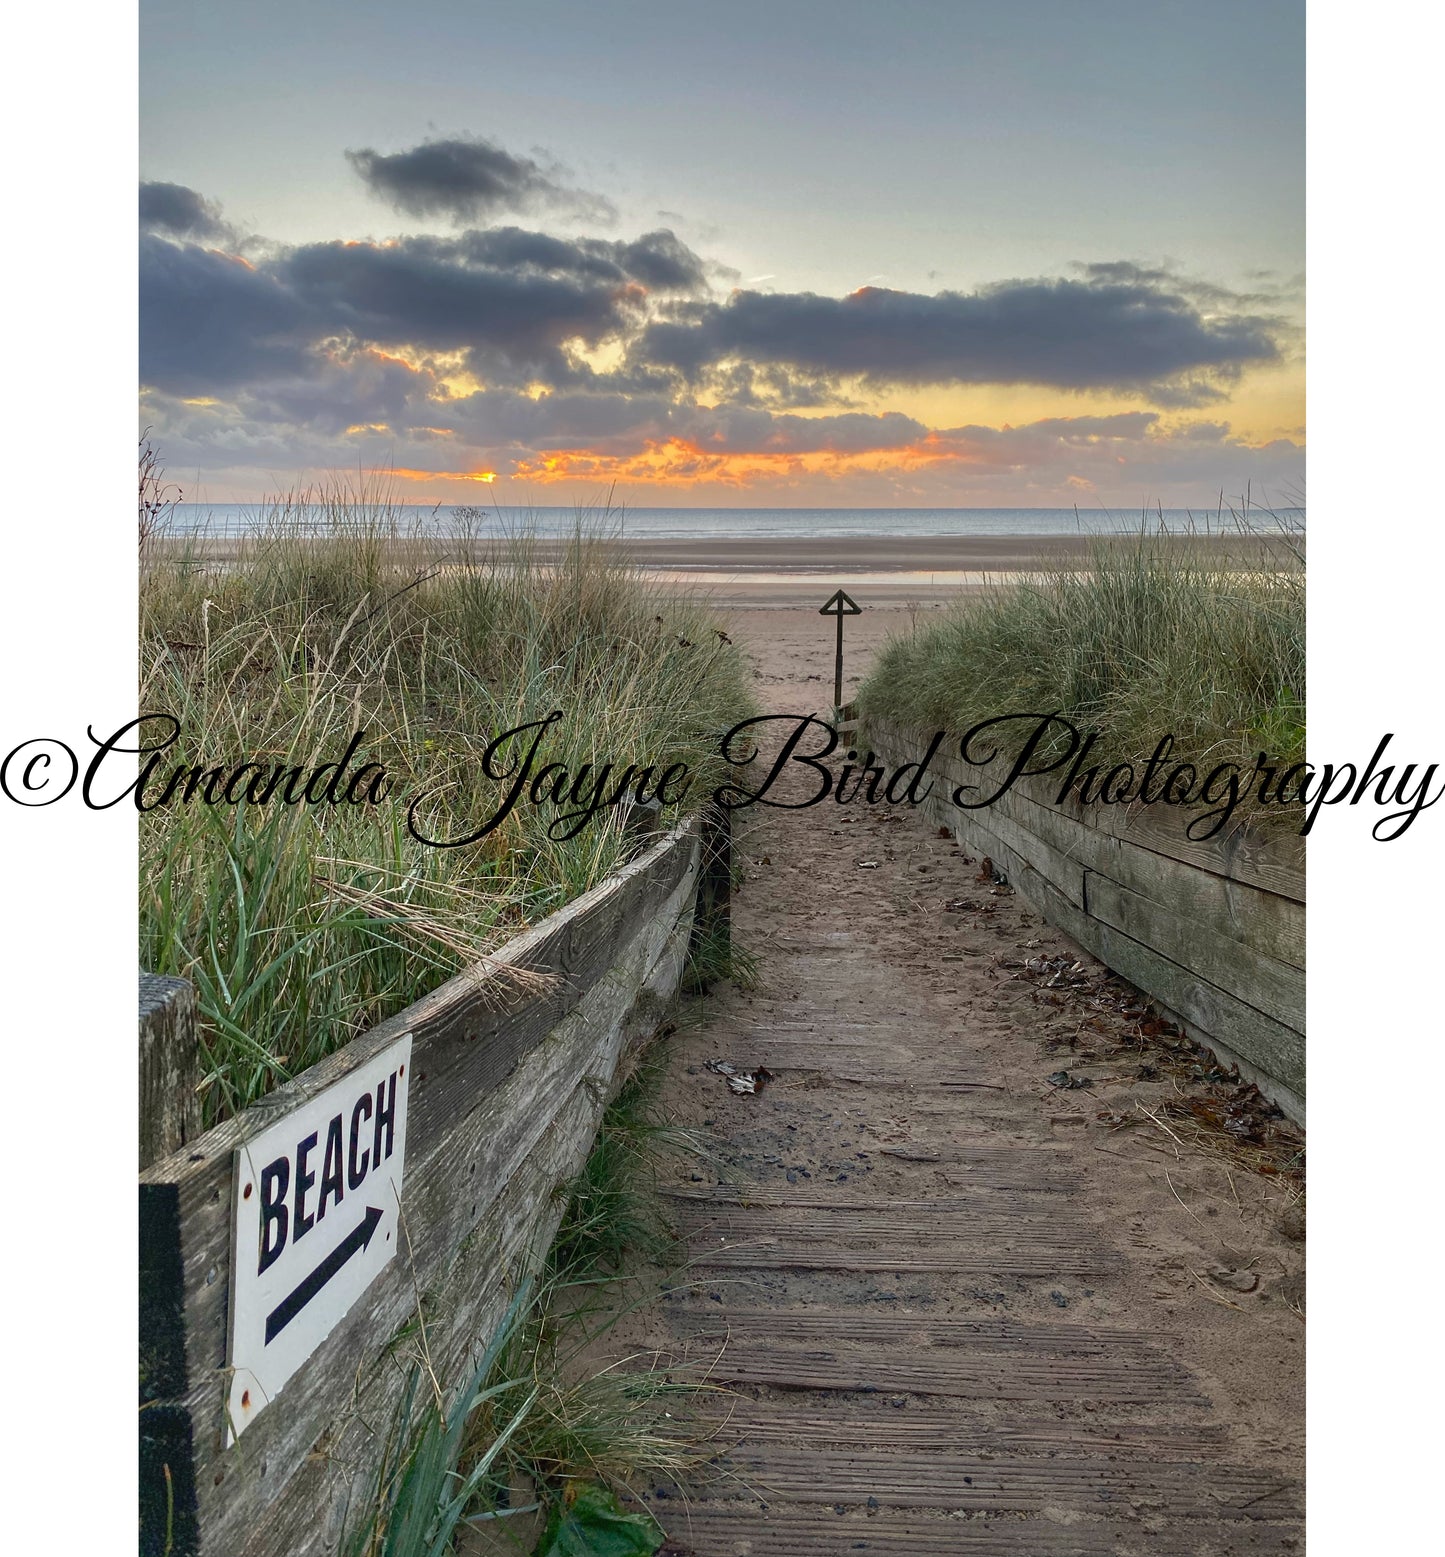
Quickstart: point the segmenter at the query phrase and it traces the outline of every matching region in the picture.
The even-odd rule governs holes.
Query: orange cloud
[[[368,472],[375,475],[391,476],[410,481],[463,481],[491,484],[497,479],[497,472],[489,470],[462,472],[432,471],[405,468],[385,467]]]
[[[580,449],[557,451],[532,459],[519,461],[513,473],[516,478],[543,484],[577,481],[630,483],[690,488],[704,483],[743,487],[770,480],[869,473],[909,473],[946,462],[972,463],[972,454],[930,433],[913,444],[882,450],[842,451],[835,450],[718,452],[681,437],[648,441],[639,453],[615,456]]]

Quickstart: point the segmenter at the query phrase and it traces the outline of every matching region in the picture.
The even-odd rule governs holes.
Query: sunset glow
[[[420,52],[402,26],[378,22],[388,55],[405,56],[427,99],[346,45],[359,91],[319,102],[309,78],[288,95],[285,174],[243,104],[270,81],[220,14],[156,46],[141,196],[142,421],[199,498],[252,501],[284,481],[364,469],[398,476],[411,500],[445,502],[480,484],[518,503],[591,501],[600,485],[655,505],[1070,506],[1081,491],[1105,506],[1212,504],[1224,492],[1298,490],[1304,467],[1302,164],[1298,29],[1262,7],[1148,23],[1109,4],[1051,9],[1047,50],[1023,16],[992,16],[993,45],[953,6],[916,34],[873,15],[811,39],[820,71],[775,87],[776,114],[758,116],[747,71],[720,63],[734,47],[680,19],[656,36],[597,39],[604,66],[642,72],[668,91],[598,103],[593,63],[545,49],[550,90],[536,93],[528,21],[508,46],[476,18],[455,17],[449,49]],[[474,59],[497,60],[482,101],[473,103]],[[236,75],[224,93],[205,88],[219,59]]]

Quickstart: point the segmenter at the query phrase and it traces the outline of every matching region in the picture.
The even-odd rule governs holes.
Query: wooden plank
[[[963,824],[982,828],[1016,858],[1023,860],[1066,897],[1080,907],[1084,905],[1084,864],[1078,857],[1056,847],[1036,830],[1022,824],[1000,804],[978,813],[956,808],[954,814]]]
[[[1222,936],[1211,928],[1178,915],[1103,876],[1090,872],[1087,878],[1087,911],[1092,917],[1120,931],[1257,1010],[1302,1034],[1305,1022],[1305,977],[1303,971],[1257,953],[1247,944]]]
[[[1088,1249],[987,1244],[896,1245],[890,1248],[842,1248],[819,1242],[787,1241],[779,1237],[727,1245],[703,1238],[690,1244],[690,1259],[699,1266],[745,1270],[811,1270],[815,1271],[917,1273],[977,1273],[1048,1278],[1069,1275],[1100,1275],[1118,1270],[1123,1263],[1116,1252],[1104,1248]]]
[[[903,1410],[890,1404],[886,1396],[858,1395],[828,1400],[825,1409],[808,1410],[796,1396],[782,1394],[739,1401],[730,1397],[716,1417],[720,1441],[853,1444],[881,1448],[934,1448],[945,1444],[972,1452],[1043,1453],[1053,1455],[1207,1459],[1218,1458],[1226,1451],[1225,1427],[1196,1421],[1181,1423],[1058,1420],[1048,1415],[1002,1419],[986,1401],[971,1407],[934,1408],[913,1400]]]
[[[619,874],[508,944],[492,959],[557,975],[546,993],[511,1000],[510,1009],[499,1010],[498,978],[462,974],[321,1062],[240,1116],[211,1130],[186,1151],[155,1164],[142,1175],[142,1184],[169,1183],[177,1189],[177,1223],[185,1229],[186,1327],[192,1367],[210,1369],[224,1364],[230,1241],[232,1156],[236,1148],[277,1116],[361,1065],[409,1029],[413,1035],[413,1075],[408,1124],[408,1172],[422,1174],[430,1157],[445,1146],[448,1126],[498,1087],[525,1054],[537,1046],[607,969],[603,957],[614,957],[629,923],[642,924],[695,872],[696,848],[691,831],[672,834]]]
[[[426,1173],[408,1172],[403,1211],[410,1267],[397,1260],[358,1308],[286,1388],[303,1394],[262,1414],[234,1448],[217,1456],[217,1470],[227,1470],[249,1446],[252,1464],[294,1466],[312,1451],[319,1431],[332,1457],[340,1453],[337,1422],[350,1423],[359,1465],[375,1450],[368,1427],[386,1424],[398,1388],[394,1369],[385,1362],[387,1340],[413,1315],[418,1292],[436,1294],[427,1333],[438,1375],[451,1379],[465,1370],[467,1349],[479,1350],[490,1336],[520,1273],[534,1264],[550,1242],[563,1206],[556,1192],[585,1160],[624,1045],[634,1033],[627,1020],[636,989],[664,946],[676,981],[685,942],[667,924],[653,922],[609,977],[599,981],[567,1019],[532,1053],[505,1086],[451,1131],[445,1150]],[[298,1532],[320,1524],[312,1511],[319,1482],[313,1476],[311,1489],[287,1487],[283,1515],[269,1521],[274,1537],[231,1546],[246,1526],[236,1509],[270,1504],[263,1489],[248,1481],[245,1496],[210,1511],[226,1522],[205,1521],[215,1554],[243,1551],[244,1557],[290,1557]],[[356,1357],[368,1363],[374,1375],[360,1401],[354,1399]]]
[[[1245,942],[1263,954],[1303,969],[1306,942],[1304,901],[1221,875],[1199,864],[1157,852],[1101,824],[1102,807],[1061,809],[1038,797],[1039,785],[1019,784],[978,815],[1004,842],[1014,842],[995,820],[1000,814],[1062,855],[1228,937]],[[958,782],[961,766],[956,761],[943,765],[950,784]],[[1223,857],[1210,856],[1215,865],[1224,865]],[[1059,884],[1048,869],[1040,873]],[[1037,869],[1040,862],[1025,854]]]
[[[1014,1249],[1034,1248],[1081,1251],[1098,1248],[1098,1231],[1086,1223],[1080,1225],[1053,1210],[1052,1203],[1044,1199],[1032,1214],[1018,1215],[1006,1209],[991,1212],[972,1207],[960,1211],[940,1210],[926,1203],[903,1208],[883,1201],[863,1209],[801,1209],[786,1205],[755,1208],[714,1202],[704,1207],[687,1206],[686,1220],[690,1236],[727,1240],[775,1239],[796,1244],[855,1242],[901,1248],[913,1243],[934,1248],[954,1240],[966,1247],[980,1241],[995,1242]]]
[[[942,1176],[950,1185],[970,1189],[1048,1193],[1068,1193],[1077,1188],[1081,1176],[1069,1152],[1050,1148],[983,1147],[963,1145],[953,1141],[941,1142],[912,1141],[905,1144],[884,1143],[876,1148],[881,1157],[949,1166]],[[717,1193],[745,1204],[812,1204],[808,1194],[792,1186],[771,1186],[731,1180],[720,1185]],[[819,1204],[832,1203],[830,1191],[813,1192]]]
[[[1012,883],[1048,919],[1114,970],[1195,1028],[1205,1043],[1212,1035],[1285,1090],[1279,1100],[1283,1105],[1303,1099],[1305,1088],[1305,1040],[1303,1034],[1248,1005],[1168,959],[1149,946],[1075,908],[1040,877],[1026,875]]]
[[[1155,852],[1299,902],[1306,902],[1305,839],[1289,832],[1263,832],[1239,824],[1220,838],[1195,842],[1185,835],[1184,813],[1175,808],[1147,807],[1086,808],[1074,801],[1083,815],[1100,809],[1099,826],[1117,836]],[[1038,798],[1030,788],[1030,798]]]
[[[1056,803],[1062,775],[1019,779],[1009,792],[1081,823],[1175,860],[1303,903],[1305,899],[1304,840],[1291,832],[1234,826],[1228,834],[1192,842],[1184,832],[1194,812],[1166,805],[1085,805],[1073,794],[1061,806]],[[930,769],[948,779],[950,793],[959,783],[996,791],[1011,769],[1003,758],[981,766],[967,765],[957,754],[957,738],[946,743]],[[917,760],[932,736],[872,718],[867,723],[866,735],[876,751],[894,761]]]
[[[713,1496],[750,1496],[752,1487],[765,1486],[770,1494],[803,1504],[862,1504],[871,1495],[888,1508],[938,1508],[974,1512],[1040,1512],[1050,1508],[1132,1509],[1146,1503],[1167,1513],[1168,1520],[1297,1520],[1302,1512],[1299,1486],[1281,1483],[1277,1472],[1223,1464],[1123,1462],[1026,1456],[983,1457],[941,1450],[885,1453],[770,1445],[727,1454],[722,1465],[734,1475],[720,1479]]]
[[[962,1349],[970,1353],[1056,1353],[1097,1356],[1113,1353],[1156,1352],[1162,1338],[1136,1330],[1088,1324],[1041,1324],[1002,1319],[860,1310],[771,1308],[760,1310],[739,1310],[710,1304],[706,1307],[671,1307],[667,1314],[675,1330],[691,1336],[713,1336],[745,1342],[820,1341],[871,1346],[930,1346]]]
[[[766,1488],[760,1488],[761,1504],[702,1502],[695,1489],[685,1504],[662,1503],[652,1509],[681,1549],[706,1557],[1205,1557],[1298,1557],[1302,1544],[1298,1525],[1234,1521],[1227,1525],[1201,1520],[1175,1527],[1147,1524],[1133,1511],[1121,1510],[1127,1517],[1106,1520],[1103,1502],[1060,1523],[1057,1514],[994,1517],[910,1509],[868,1510],[864,1502],[841,1513],[825,1508],[791,1508],[772,1499]]]
[[[666,1503],[652,1510],[682,1550],[708,1557],[1120,1557],[1116,1528],[1062,1526],[1049,1518],[994,1520],[949,1518],[906,1511],[873,1512],[858,1508],[849,1515],[821,1514],[817,1509],[795,1510],[766,1501],[761,1507],[699,1502],[696,1490],[682,1508],[675,1511]],[[1149,1557],[1171,1557],[1176,1550],[1199,1557],[1199,1548],[1164,1547],[1156,1543],[1148,1547]]]
[[[179,1250],[186,1351],[184,1405],[193,1427],[198,1513],[208,1555],[300,1553],[326,1523],[295,1500],[287,1487],[350,1407],[359,1376],[356,1360],[392,1379],[397,1370],[380,1367],[385,1344],[415,1309],[417,1294],[439,1285],[469,1344],[497,1304],[506,1253],[522,1257],[560,1212],[551,1191],[585,1156],[623,1046],[677,988],[689,929],[698,858],[695,831],[679,827],[612,879],[505,947],[498,958],[559,975],[546,991],[499,1013],[489,979],[458,978],[309,1071],[258,1108],[220,1127],[142,1175],[142,1201],[157,1207],[155,1260],[164,1256],[166,1229]],[[396,1260],[235,1446],[224,1449],[223,1393],[230,1244],[231,1151],[286,1104],[310,1095],[407,1030],[412,1031],[414,1075],[403,1218],[411,1258]],[[519,1179],[527,1163],[550,1163],[551,1182],[541,1191]],[[480,1251],[476,1278],[457,1276],[471,1247]],[[444,1349],[454,1322],[432,1325],[432,1341]],[[290,1507],[291,1526],[268,1512]],[[248,1540],[263,1524],[275,1538]],[[159,1324],[155,1344],[168,1342]]]
[[[694,1217],[707,1213],[708,1208],[728,1205],[745,1208],[774,1207],[799,1212],[839,1210],[860,1212],[878,1209],[879,1201],[841,1196],[835,1201],[828,1193],[798,1195],[790,1184],[785,1194],[781,1185],[770,1192],[741,1187],[734,1192],[726,1190],[694,1192],[678,1189],[658,1191],[663,1197],[676,1202]],[[917,1214],[926,1209],[954,1215],[1006,1216],[1028,1219],[1053,1203],[1037,1190],[1015,1190],[981,1187],[962,1195],[954,1193],[927,1200],[888,1200],[887,1205],[904,1215]]]
[[[1186,919],[1195,921],[1216,933],[1248,945],[1261,954],[1302,970],[1305,965],[1305,908],[1303,902],[1187,864],[1080,821],[1020,794],[1010,794],[1001,802],[1008,815],[1093,872],[1103,875]]]
[[[712,1381],[794,1390],[876,1391],[995,1401],[1103,1401],[1132,1404],[1168,1403],[1172,1407],[1208,1405],[1208,1400],[1183,1370],[1166,1359],[1142,1359],[1136,1355],[1077,1358],[1057,1353],[992,1355],[938,1348],[837,1350],[781,1344],[751,1346],[732,1344],[708,1365]]]
[[[988,856],[1032,907],[1177,1017],[1207,1046],[1212,1040],[1294,1118],[1302,1121],[1305,1084],[1303,1021],[1303,873],[1292,866],[1289,848],[1238,833],[1223,841],[1161,849],[1159,830],[1146,820],[1120,821],[1119,808],[1048,805],[1040,781],[1025,782],[993,808],[964,812],[948,803],[952,785],[965,771],[955,759],[941,758],[936,786],[922,808],[926,817],[950,828],[969,846]],[[1097,916],[1019,850],[1017,829],[1030,834],[1035,827],[1047,834],[1050,848],[1089,866],[1084,893],[1094,892]],[[882,754],[895,760],[915,759],[923,738],[877,721],[871,731]],[[1194,873],[1192,888],[1180,872]]]
[[[194,989],[186,980],[141,972],[139,979],[139,1164],[142,1169],[179,1149],[201,1134],[202,1120],[198,1089],[201,1079]]]
[[[405,1387],[416,1345],[389,1347],[385,1344],[416,1313],[413,1302],[387,1308],[388,1329],[345,1321],[346,1336],[328,1365],[345,1376],[346,1390],[340,1403],[328,1402],[308,1435],[292,1430],[253,1450],[248,1461],[231,1455],[216,1467],[227,1476],[223,1494],[203,1503],[206,1537],[202,1557],[330,1557],[339,1550],[349,1511],[358,1519],[374,1495],[374,1464]],[[444,1287],[429,1304],[428,1347],[434,1372],[442,1379],[463,1378],[485,1340],[495,1333],[536,1247],[550,1241],[563,1207],[553,1192],[580,1166],[598,1116],[595,1098],[579,1087],[549,1130],[512,1172],[505,1198],[495,1203],[445,1273]],[[279,1412],[279,1400],[248,1429],[237,1450]]]

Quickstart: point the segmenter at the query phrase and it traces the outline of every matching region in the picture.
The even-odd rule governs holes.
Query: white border
[[[1316,0],[1310,15],[1311,524],[1311,749],[1323,759],[1360,760],[1387,727],[1412,757],[1445,761],[1437,653],[1439,472],[1427,457],[1439,444],[1439,11],[1422,3]],[[21,8],[7,22],[11,79],[0,104],[9,163],[3,273],[10,394],[3,745],[47,733],[81,747],[87,723],[121,723],[134,708],[134,555],[129,506],[134,457],[136,16],[132,5],[87,0],[61,8]],[[1311,1516],[1316,1557],[1426,1550],[1427,1491],[1435,1481],[1442,1371],[1436,1314],[1434,1152],[1441,1110],[1438,881],[1445,863],[1445,810],[1433,811],[1400,844],[1372,844],[1358,816],[1326,816],[1310,843],[1312,1205]],[[2,1135],[11,1291],[18,1295],[7,1358],[6,1460],[18,1488],[10,1531],[68,1508],[87,1521],[89,1550],[115,1515],[114,1548],[128,1551],[134,1494],[134,820],[122,811],[84,815],[68,804],[26,814],[2,803],[12,1102]]]
[[[136,828],[134,811],[84,812],[74,795],[41,811],[0,802],[0,856],[4,861],[8,1104],[0,1134],[9,1294],[5,1374],[13,1405],[0,1430],[12,1501],[6,1517],[7,1544],[17,1550],[133,1551],[136,1474]],[[7,168],[0,296],[4,301],[8,445],[0,748],[49,735],[84,753],[87,724],[118,726],[135,716],[135,542],[130,515],[135,471],[137,22],[133,4],[87,0],[80,4],[17,7],[6,14],[6,83],[0,113]]]
[[[1441,29],[1438,8],[1395,0],[1370,7],[1317,0],[1309,14],[1310,532],[1310,752],[1320,760],[1365,762],[1378,736],[1390,730],[1406,759],[1445,762],[1440,656],[1439,419],[1442,330],[1438,300]],[[1426,1552],[1439,1540],[1428,1496],[1439,1477],[1441,1364],[1436,1156],[1442,1130],[1439,883],[1445,868],[1445,805],[1424,814],[1402,843],[1372,843],[1361,816],[1324,818],[1309,842],[1309,973],[1311,1169],[1309,1396],[1309,1512],[1314,1556]]]

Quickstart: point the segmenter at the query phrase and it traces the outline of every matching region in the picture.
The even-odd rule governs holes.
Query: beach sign
[[[861,609],[843,590],[838,589],[820,609],[819,614],[837,616],[834,707],[839,710],[843,707],[842,690],[843,656],[843,620],[845,615],[861,614]]]
[[[235,1152],[229,1341],[228,1443],[241,1434],[334,1330],[397,1252],[405,1147],[411,1037],[410,1033],[239,1145]]]

